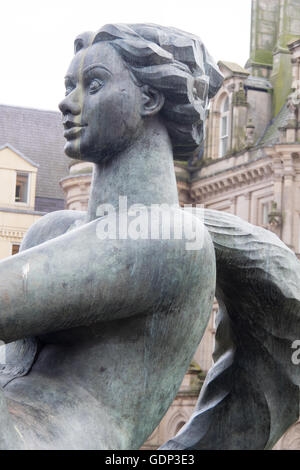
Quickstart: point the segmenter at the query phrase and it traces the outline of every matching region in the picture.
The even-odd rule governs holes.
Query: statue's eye
[[[89,93],[95,93],[103,86],[103,82],[101,80],[97,79],[94,79],[90,82],[89,87]]]
[[[68,95],[72,92],[73,88],[74,87],[68,86],[66,87],[65,96],[67,96]]]

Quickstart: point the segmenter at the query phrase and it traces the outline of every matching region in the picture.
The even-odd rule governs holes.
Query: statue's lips
[[[64,133],[64,137],[67,139],[71,139],[77,137],[81,133],[85,126],[79,125],[75,125],[70,128],[65,130]]]

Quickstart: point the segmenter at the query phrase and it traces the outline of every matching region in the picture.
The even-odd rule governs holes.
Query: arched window
[[[220,157],[222,157],[226,155],[228,151],[229,135],[229,100],[228,95],[223,101],[221,108],[220,125],[220,149],[219,153]]]
[[[174,415],[170,418],[166,426],[166,432],[168,436],[175,436],[181,429],[184,426],[188,420],[188,416],[185,416],[185,412],[181,411],[182,410],[177,410]]]
[[[186,423],[185,421],[180,421],[177,425],[175,431],[175,435],[177,435],[177,434]]]

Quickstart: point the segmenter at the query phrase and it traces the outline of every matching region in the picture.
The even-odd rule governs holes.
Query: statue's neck
[[[127,204],[128,208],[133,204],[142,204],[146,206],[153,204],[178,204],[178,198],[171,143],[166,130],[158,120],[150,123],[146,127],[144,132],[136,141],[133,146],[118,155],[113,157],[105,163],[95,165],[88,209],[88,221],[94,220],[97,216],[97,208],[103,204],[112,204],[117,211],[119,209],[119,196],[127,196]]]

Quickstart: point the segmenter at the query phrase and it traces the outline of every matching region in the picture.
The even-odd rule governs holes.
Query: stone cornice
[[[11,241],[16,240],[16,239],[21,242],[26,232],[26,230],[21,230],[17,228],[16,229],[12,228],[0,228],[0,238],[5,239]]]
[[[60,180],[60,184],[64,189],[67,188],[78,185],[79,184],[90,184],[91,182],[92,173],[85,173],[81,174],[78,174],[70,175]]]
[[[29,215],[33,215],[42,216],[46,214],[46,212],[43,212],[32,210],[8,208],[6,207],[4,208],[0,207],[0,212],[11,213]]]
[[[254,183],[269,179],[273,174],[272,162],[269,158],[265,158],[258,161],[250,162],[250,164],[237,168],[230,168],[232,169],[220,173],[216,175],[208,176],[202,179],[201,178],[191,184],[191,197],[195,200],[232,192],[235,189],[241,189]]]

